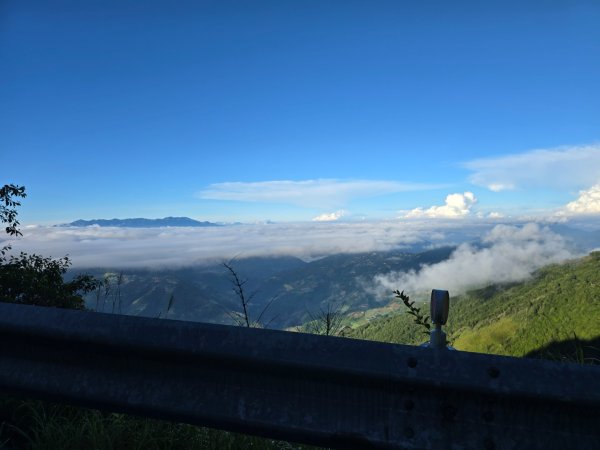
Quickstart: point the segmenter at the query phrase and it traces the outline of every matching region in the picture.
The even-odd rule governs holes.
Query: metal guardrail
[[[0,304],[0,389],[8,393],[188,423],[335,448],[482,449],[535,449],[598,448],[600,437],[600,367],[522,359],[277,331],[134,317],[18,305]]]

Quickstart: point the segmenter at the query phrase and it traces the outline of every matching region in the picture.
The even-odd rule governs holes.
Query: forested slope
[[[547,266],[535,273],[533,278],[525,282],[508,285],[492,285],[452,299],[447,330],[454,346],[459,350],[519,356],[525,355],[553,342],[582,339],[589,340],[600,336],[600,252],[593,252],[589,256],[562,264]],[[412,323],[411,316],[403,313],[381,318],[345,334],[350,337],[411,344],[418,344],[427,340],[421,329]]]

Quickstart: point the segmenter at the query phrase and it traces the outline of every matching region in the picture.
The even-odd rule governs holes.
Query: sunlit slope
[[[460,350],[518,356],[522,356],[554,341],[566,341],[574,338],[589,339],[600,336],[600,252],[595,252],[581,259],[558,265],[547,266],[536,273],[532,280],[510,285],[494,285],[451,300],[451,307],[448,328],[454,347]],[[407,314],[399,314],[376,320],[347,333],[351,337],[412,344],[422,343],[426,338],[421,329],[414,325]]]

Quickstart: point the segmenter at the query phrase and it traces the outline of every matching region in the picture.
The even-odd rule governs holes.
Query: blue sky
[[[411,217],[458,217],[600,213],[600,3],[591,1],[493,2],[256,1],[246,2],[8,1],[0,3],[0,179],[26,186],[29,194],[19,213],[23,223],[53,223],[92,218],[185,216],[212,221],[307,221],[315,218],[348,220]]]

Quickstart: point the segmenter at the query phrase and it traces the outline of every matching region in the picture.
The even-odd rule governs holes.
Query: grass
[[[476,349],[482,353],[499,354],[510,354],[514,339],[519,328],[519,324],[511,317],[503,317],[498,320],[486,326],[485,333],[481,333],[479,329],[469,329],[465,330],[459,335],[453,338],[453,346],[458,349]]]
[[[22,400],[5,397],[0,399],[0,415],[2,422],[0,429],[0,448],[43,450],[62,450],[66,449],[79,450],[150,450],[203,449],[212,450],[257,449],[298,450],[316,448],[302,445],[199,427],[114,413],[106,413],[95,410],[30,400]]]

